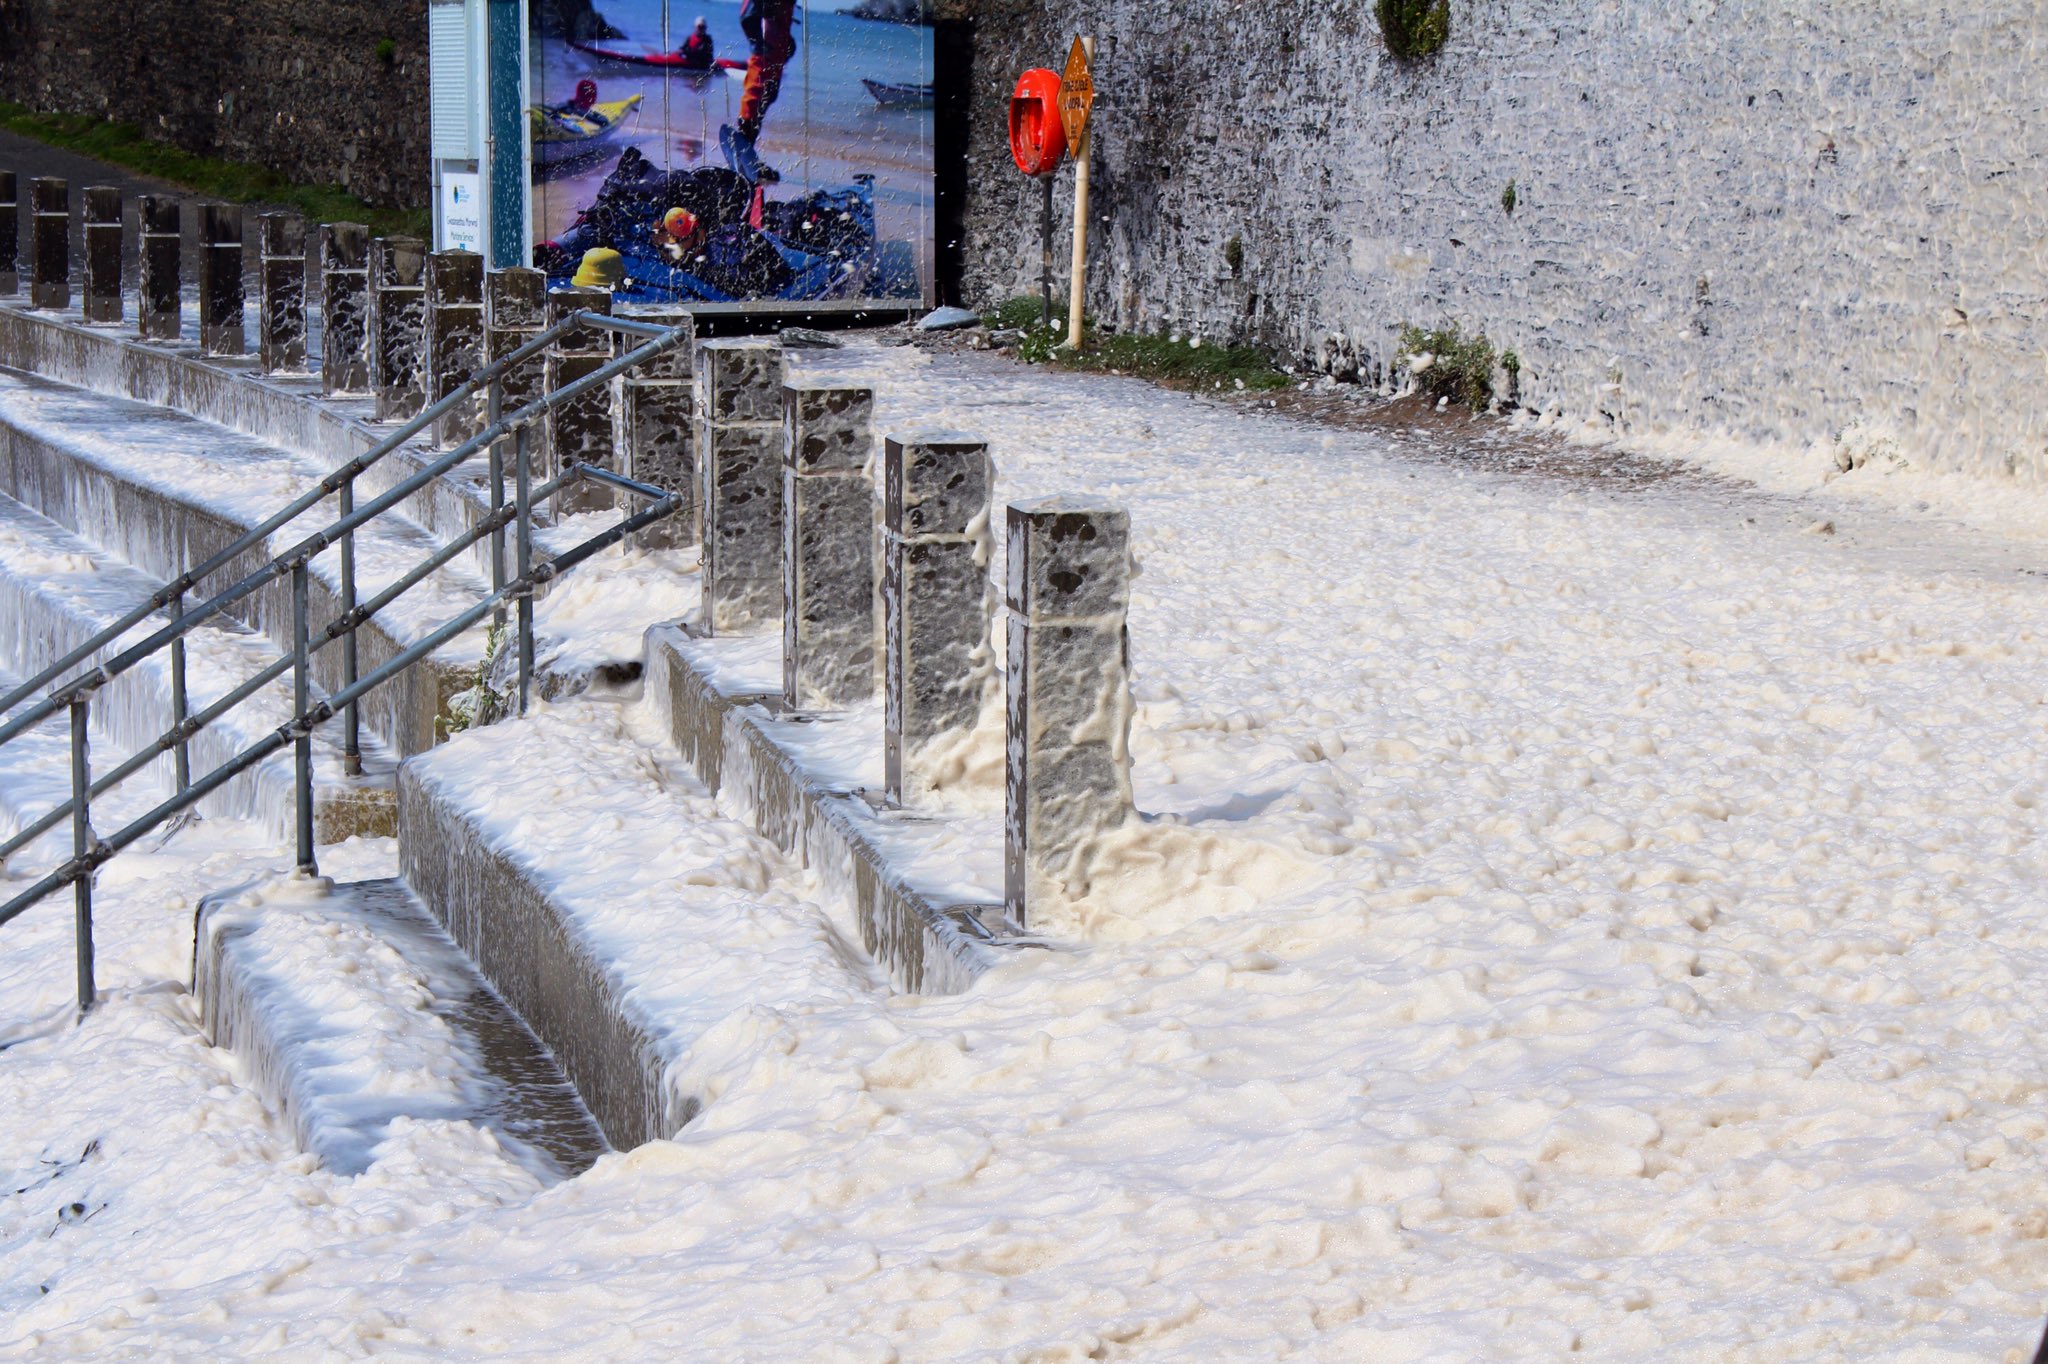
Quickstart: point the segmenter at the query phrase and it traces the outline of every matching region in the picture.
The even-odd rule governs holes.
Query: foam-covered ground
[[[2042,762],[2048,599],[2037,579],[1993,565],[1948,566],[1909,520],[1872,519],[1857,539],[1801,534],[1812,508],[1681,479],[1618,496],[1596,481],[1507,476],[1394,456],[1370,433],[1327,433],[1114,380],[1075,380],[902,350],[856,349],[805,362],[877,383],[885,429],[932,423],[990,433],[1006,499],[1078,488],[1130,506],[1142,568],[1132,617],[1137,794],[1146,811],[1086,900],[1048,926],[1086,950],[1027,956],[954,999],[887,999],[851,992],[743,1006],[707,1027],[682,1065],[709,1102],[690,1128],[545,1191],[471,1129],[409,1132],[354,1182],[313,1170],[193,1031],[177,957],[200,881],[236,875],[246,850],[110,873],[106,1009],[77,1030],[45,1026],[67,983],[61,905],[0,934],[0,1155],[0,1349],[26,1354],[825,1359],[1374,1359],[1984,1360],[2030,1352],[2048,1285],[2048,1006]]]

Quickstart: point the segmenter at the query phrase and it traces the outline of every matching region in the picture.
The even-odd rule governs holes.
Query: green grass
[[[1040,326],[1041,302],[1033,296],[1009,299],[983,315],[989,326],[1022,330],[1017,354],[1028,363],[1050,363],[1081,371],[1123,374],[1196,390],[1272,390],[1289,386],[1290,377],[1275,367],[1266,353],[1252,346],[1226,346],[1156,335],[1100,333],[1085,317],[1081,349],[1067,350],[1065,307],[1055,306],[1052,328]]]
[[[0,127],[43,143],[73,151],[228,202],[276,204],[303,213],[310,222],[353,221],[366,223],[375,234],[431,236],[431,216],[429,211],[372,207],[339,186],[295,184],[264,167],[200,156],[147,138],[138,126],[80,115],[39,113],[18,104],[0,101]]]
[[[1419,61],[1434,55],[1444,45],[1449,33],[1449,0],[1376,0],[1376,15],[1383,38],[1389,50],[1396,59],[1405,62]]]

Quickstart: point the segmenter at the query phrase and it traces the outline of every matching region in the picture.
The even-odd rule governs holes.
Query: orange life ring
[[[1061,81],[1059,73],[1043,68],[1026,70],[1019,78],[1009,105],[1009,138],[1013,158],[1021,171],[1030,176],[1048,174],[1055,170],[1067,151],[1067,141],[1057,104]]]

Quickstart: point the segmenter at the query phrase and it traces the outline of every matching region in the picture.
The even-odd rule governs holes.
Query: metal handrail
[[[338,543],[345,535],[439,478],[485,445],[518,433],[548,410],[579,395],[682,341],[680,330],[667,342],[650,342],[497,420],[466,442],[328,527],[273,558],[265,567],[235,583],[195,609],[187,611],[139,643],[56,689],[39,705],[0,725],[0,746],[76,698],[96,691],[128,668],[270,582],[284,576],[296,559],[313,557]],[[149,610],[138,609],[66,655],[66,667],[107,646],[163,604],[159,602]],[[264,526],[273,531],[292,518],[279,513],[201,566],[207,571],[251,543]],[[188,589],[201,571],[192,569],[167,586]],[[294,516],[320,499],[309,493],[296,500]],[[361,455],[337,472],[353,476],[366,457]],[[21,687],[0,703],[1,712],[18,703]],[[45,683],[63,668],[58,667],[37,675]],[[517,355],[541,343],[537,341],[512,354]],[[407,425],[416,433],[420,419]],[[578,314],[574,317],[601,317],[596,314]]]
[[[116,642],[153,613],[168,608],[170,620],[149,636],[54,687],[43,699],[0,724],[0,746],[65,709],[71,718],[73,795],[0,844],[0,863],[70,817],[75,838],[72,857],[0,906],[2,926],[67,883],[74,887],[80,1015],[91,1009],[94,994],[91,894],[93,873],[109,858],[286,745],[294,747],[297,862],[302,871],[315,873],[310,739],[315,728],[338,714],[344,718],[344,759],[351,776],[360,770],[356,702],[489,615],[503,621],[506,602],[518,608],[518,713],[527,709],[533,666],[532,601],[535,589],[631,534],[688,506],[685,497],[586,463],[572,465],[538,487],[532,485],[528,428],[541,417],[684,342],[691,330],[584,311],[572,314],[473,374],[451,392],[215,555],[166,584],[143,603],[0,699],[1,715]],[[354,599],[353,532],[480,451],[490,453],[491,511],[366,601]],[[290,576],[293,602],[293,649],[193,715],[186,712],[183,642],[194,630],[266,585]],[[355,630],[486,536],[492,541],[492,592],[362,677],[356,676]],[[93,694],[123,673],[166,648],[171,656],[173,724],[114,768],[92,779],[87,758],[87,723]],[[595,369],[507,414],[502,412],[502,377],[579,326],[651,338]],[[533,506],[583,481],[598,482],[651,504],[561,553],[533,561]],[[288,672],[293,676],[292,719],[194,780],[189,771],[188,740]],[[354,504],[354,479],[420,432],[487,388],[489,418],[484,428],[360,507]],[[92,835],[90,801],[170,751],[176,756],[177,792],[104,840]],[[188,611],[183,599],[198,583],[335,492],[340,498],[338,518]],[[337,544],[342,552],[341,612],[316,633],[308,616],[310,564]],[[313,697],[309,670],[315,653],[338,639],[344,642],[342,687],[324,698]],[[509,435],[514,447],[516,499],[507,504],[500,444]],[[517,575],[504,577],[507,527],[516,531]]]
[[[94,841],[87,851],[59,865],[24,892],[0,906],[0,925],[5,925],[63,884],[90,872],[129,845],[286,744],[309,737],[314,728],[332,718],[342,706],[370,692],[478,622],[505,599],[525,595],[638,530],[689,506],[682,493],[666,493],[643,484],[632,488],[655,499],[650,506],[535,567],[533,571],[481,600],[343,691],[308,704],[300,714],[223,763],[185,791],[174,796],[106,838]],[[60,807],[58,821],[74,811],[75,802]],[[632,484],[613,475],[601,481]],[[598,471],[579,464],[584,477]],[[76,717],[87,703],[80,701],[72,711]]]
[[[264,667],[204,709],[175,723],[117,767],[92,780],[87,795],[96,797],[170,751],[291,670],[294,660],[288,655]],[[414,585],[511,521],[514,509],[508,506],[490,513],[381,592],[338,616],[308,642],[310,654],[339,639],[343,639]],[[660,489],[581,463],[535,490],[535,500],[543,501],[581,480],[593,480],[643,496],[662,496]],[[71,814],[74,803],[68,799],[0,844],[0,865]]]
[[[0,714],[4,714],[159,610],[178,602],[200,582],[253,546],[266,542],[271,534],[344,487],[486,386],[494,384],[507,370],[539,354],[566,332],[606,316],[579,310],[501,358],[486,365],[448,395],[422,410],[384,440],[335,469],[316,485],[221,550],[164,585],[126,615],[0,698]],[[473,454],[476,437],[458,450]],[[0,728],[0,744],[16,731]]]

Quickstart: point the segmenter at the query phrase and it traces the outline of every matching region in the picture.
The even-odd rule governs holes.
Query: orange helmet
[[[679,241],[687,239],[697,231],[699,225],[697,217],[688,208],[674,207],[665,214],[662,221],[663,228],[672,237]]]

